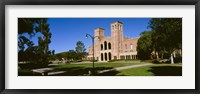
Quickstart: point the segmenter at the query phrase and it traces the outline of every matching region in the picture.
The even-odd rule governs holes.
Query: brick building
[[[117,59],[137,59],[137,52],[136,50],[138,38],[128,38],[124,37],[123,32],[123,23],[118,21],[111,23],[111,36],[109,37],[105,37],[104,33],[104,29],[102,28],[96,28],[94,31],[94,37],[95,35],[94,44],[94,56],[95,60],[102,61],[107,61]],[[88,49],[88,54],[87,58],[88,60],[92,60],[93,54],[93,46],[89,46]]]

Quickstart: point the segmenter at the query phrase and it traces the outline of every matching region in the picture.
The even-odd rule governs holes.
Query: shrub
[[[182,57],[177,57],[175,58],[174,59],[174,63],[182,63]]]
[[[137,61],[137,59],[125,59],[127,60],[123,59],[117,59],[113,60],[109,60],[108,62],[112,62],[119,61]]]
[[[113,62],[117,60],[111,60],[107,62]]]
[[[94,60],[94,62],[97,62],[99,60]],[[90,62],[93,62],[93,60],[90,60]]]
[[[157,64],[159,64],[162,63],[157,60],[153,60],[152,63]]]
[[[141,62],[144,62],[153,63],[157,61],[154,59],[152,60],[141,60]]]

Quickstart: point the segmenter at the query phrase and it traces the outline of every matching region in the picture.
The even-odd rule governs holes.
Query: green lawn
[[[72,63],[70,64],[62,64],[54,66],[49,66],[49,68],[53,68],[56,71],[67,71],[63,74],[56,75],[59,76],[72,76],[81,75],[88,74],[88,71],[93,69],[93,65],[92,63],[88,63],[78,64]],[[108,62],[104,63],[106,62],[97,63],[95,62],[94,66],[96,71],[104,70],[107,69],[111,69],[117,67],[126,66],[138,64],[142,63],[138,60],[136,61],[120,61],[112,62]],[[35,76],[40,74],[34,74],[30,71],[33,69],[37,69],[36,67],[40,68],[37,64],[37,66],[32,65],[28,65],[27,67],[27,65],[24,67],[19,69],[18,71],[18,75],[21,76]],[[45,67],[40,67],[43,68]]]
[[[141,67],[129,69],[119,70],[120,71],[115,70],[99,74],[95,74],[95,75],[100,76],[126,76],[124,75],[131,76],[166,76],[171,75],[169,76],[178,75],[182,75],[182,65],[180,64],[172,64],[174,65],[168,64],[157,64],[153,65]],[[85,63],[81,64],[62,64],[54,66],[49,67],[54,69],[52,70],[55,71],[65,71],[65,73],[54,75],[57,76],[80,76],[87,75],[90,70],[92,70],[92,63]],[[137,61],[120,61],[110,62],[104,63],[106,62],[99,63],[94,63],[95,71],[99,71],[111,69],[118,67],[134,65],[138,64],[142,64],[139,60]],[[37,76],[41,74],[33,74],[31,71],[31,66],[30,69],[26,68],[27,69],[19,69],[19,76]]]
[[[65,64],[52,67],[53,68],[58,71],[65,71],[65,73],[64,74],[60,74],[57,76],[62,76],[66,75],[71,76],[79,76],[88,74],[89,71],[93,69],[93,64],[91,63],[86,63],[84,64]],[[95,63],[94,65],[95,71],[99,71],[111,69],[118,67],[127,66],[138,64],[142,64],[141,63],[140,61],[124,61],[120,62],[121,61],[117,62],[109,62],[105,63],[103,62],[99,63]]]
[[[103,62],[99,63],[94,63],[94,67],[96,68],[101,67],[113,67],[111,68],[126,66],[138,64],[142,64],[141,63],[140,61],[118,61],[114,62],[105,62],[107,63]],[[87,63],[83,64],[63,64],[55,66],[52,68],[59,69],[68,68],[77,67],[92,68],[93,64],[91,63]]]
[[[121,70],[115,75],[122,76],[128,75],[131,76],[182,76],[182,65],[180,64],[154,64],[156,65],[151,65],[142,67],[134,68],[129,69]]]

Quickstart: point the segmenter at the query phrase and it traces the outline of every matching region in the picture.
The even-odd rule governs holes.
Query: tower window
[[[109,41],[108,45],[108,49],[111,49],[111,43]]]
[[[103,44],[101,44],[101,50],[103,50]]]
[[[104,50],[107,50],[107,42],[105,40],[104,45]]]

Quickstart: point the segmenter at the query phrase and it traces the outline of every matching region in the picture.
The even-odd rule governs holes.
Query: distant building
[[[94,56],[95,60],[101,61],[105,61],[121,59],[137,59],[137,53],[136,49],[137,45],[137,42],[139,38],[128,38],[124,37],[123,32],[123,23],[118,21],[111,23],[111,36],[109,37],[105,37],[104,33],[104,29],[102,28],[96,28],[94,32],[95,39],[94,42],[95,47],[94,48]],[[88,60],[92,60],[93,56],[93,48],[94,47],[90,46],[88,48],[88,54],[87,58]],[[96,37],[97,35],[99,37]]]

